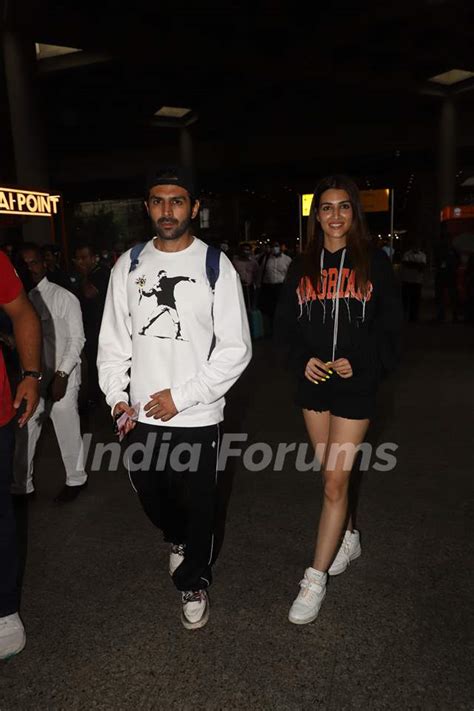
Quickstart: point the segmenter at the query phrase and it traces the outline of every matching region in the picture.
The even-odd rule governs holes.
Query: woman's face
[[[352,226],[353,222],[353,211],[349,196],[345,190],[337,189],[330,189],[322,193],[318,210],[317,211],[317,218],[321,225],[325,238],[331,240],[332,243],[341,243],[341,247],[346,245],[346,237]]]

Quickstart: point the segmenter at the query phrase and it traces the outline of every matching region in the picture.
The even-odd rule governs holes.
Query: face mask
[[[249,257],[251,253],[250,252],[249,250],[245,250],[244,249],[243,254],[245,257]]]
[[[281,253],[280,247],[273,247],[273,254],[276,256],[280,255],[280,251]]]

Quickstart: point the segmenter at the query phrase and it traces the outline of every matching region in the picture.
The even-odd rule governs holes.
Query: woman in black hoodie
[[[354,182],[346,176],[332,176],[322,180],[315,189],[308,226],[308,246],[303,258],[290,269],[275,320],[277,339],[290,347],[290,360],[297,379],[296,403],[301,407],[309,437],[322,463],[324,498],[312,566],[306,569],[299,593],[290,610],[289,620],[296,624],[306,624],[316,619],[326,591],[327,575],[338,575],[361,553],[359,533],[353,529],[352,518],[348,509],[348,486],[357,446],[363,442],[374,410],[377,386],[382,374],[392,368],[398,359],[401,318],[400,298],[390,261],[381,250],[371,250],[358,190]]]

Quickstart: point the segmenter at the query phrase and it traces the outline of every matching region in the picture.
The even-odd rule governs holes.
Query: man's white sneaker
[[[184,559],[185,551],[185,544],[172,544],[170,549],[169,564],[169,574],[172,576],[178,567],[180,566]]]
[[[361,556],[360,533],[355,529],[352,533],[351,531],[346,531],[341,545],[333,562],[328,571],[329,576],[335,576],[340,574],[345,571],[350,564],[350,562]]]
[[[26,642],[26,637],[25,630],[18,613],[17,613],[0,618],[0,659],[7,659],[21,652],[25,646]]]
[[[313,621],[317,618],[320,608],[326,593],[326,586],[327,574],[308,567],[305,571],[304,577],[300,582],[300,592],[291,607],[289,614],[289,621],[295,624],[307,624]]]
[[[190,591],[182,593],[182,623],[186,629],[198,629],[204,627],[208,621],[209,617],[210,606],[208,594],[204,589],[199,591]]]

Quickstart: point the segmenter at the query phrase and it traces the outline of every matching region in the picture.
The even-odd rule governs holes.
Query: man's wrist
[[[32,370],[22,370],[22,379],[26,378],[27,377],[35,379],[38,382],[42,380],[42,374],[40,371]]]

